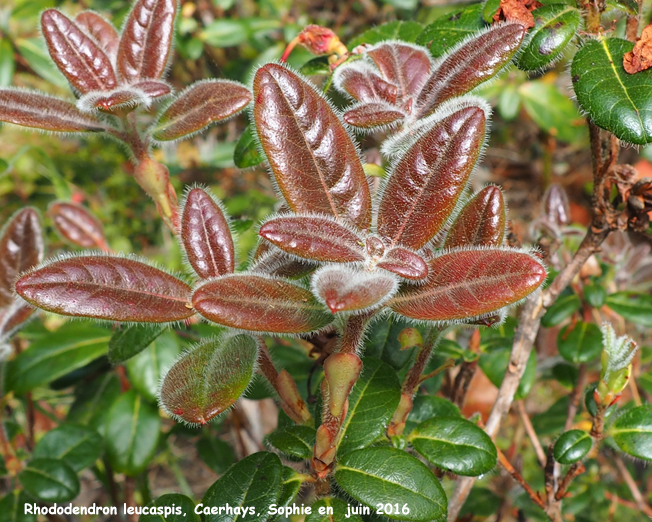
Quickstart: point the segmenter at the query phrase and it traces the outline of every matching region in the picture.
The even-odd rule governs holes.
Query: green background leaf
[[[79,494],[80,484],[76,474],[63,460],[52,458],[37,458],[30,461],[19,474],[18,478],[22,486],[28,493],[45,502],[63,502],[71,500]]]
[[[620,449],[633,456],[647,460],[652,460],[652,405],[645,405],[633,408],[627,411],[616,420],[609,432]]]
[[[590,361],[599,356],[602,351],[602,334],[599,327],[596,324],[579,321],[574,325],[568,325],[561,329],[558,335],[557,342],[559,353],[565,359],[571,362],[578,363],[582,363]]]
[[[422,25],[413,21],[393,21],[370,29],[353,39],[348,44],[349,50],[353,50],[356,46],[363,44],[374,44],[382,41],[394,39],[410,42],[415,42],[418,36],[423,29]]]
[[[152,341],[145,349],[127,361],[126,366],[129,380],[133,386],[142,396],[155,403],[160,381],[175,361],[181,350],[177,336],[172,332],[165,332]]]
[[[440,57],[465,38],[475,33],[485,26],[482,13],[483,8],[483,4],[480,3],[457,9],[438,18],[431,24],[426,27],[416,40],[417,44],[424,45],[430,48],[431,54],[435,57]]]
[[[109,359],[112,364],[118,364],[127,360],[141,352],[165,330],[165,327],[160,325],[134,325],[124,327],[117,331],[110,339],[108,355]]]
[[[62,460],[77,472],[91,465],[101,456],[103,448],[102,438],[93,428],[65,423],[43,435],[34,448],[33,458],[57,458]]]
[[[554,450],[554,459],[563,464],[571,464],[581,459],[588,453],[591,448],[593,443],[592,439],[588,433],[582,430],[569,430],[562,434],[555,443]]]
[[[640,293],[623,291],[608,295],[605,303],[614,311],[629,321],[646,326],[652,327],[652,296]]]

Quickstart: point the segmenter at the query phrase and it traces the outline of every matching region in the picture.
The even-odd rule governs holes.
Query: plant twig
[[[620,456],[616,456],[615,461],[616,466],[618,469],[628,487],[636,503],[637,508],[642,512],[649,517],[652,517],[652,508],[645,500],[634,479]]]
[[[534,429],[525,409],[525,406],[522,400],[516,402],[518,412],[526,432],[532,444],[539,462],[542,468],[546,466],[546,456],[542,446]]]
[[[501,450],[497,448],[498,461],[505,469],[525,490],[533,502],[534,502],[544,510],[544,503],[539,494],[533,490],[516,469],[511,464]]]
[[[555,494],[555,500],[559,501],[563,499],[569,486],[573,479],[585,471],[585,467],[582,462],[577,462],[570,467],[567,473],[560,483]]]
[[[478,359],[470,362],[463,361],[458,374],[455,379],[451,396],[451,401],[461,409],[463,407],[470,383],[478,367]],[[479,351],[480,337],[480,329],[475,329],[472,335],[469,344],[469,349],[476,353]]]

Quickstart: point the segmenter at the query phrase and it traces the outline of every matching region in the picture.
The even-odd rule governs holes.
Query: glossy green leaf
[[[346,493],[360,502],[375,509],[379,503],[391,502],[409,506],[410,514],[387,514],[389,518],[398,520],[423,522],[428,521],[442,522],[446,520],[447,508],[447,498],[439,481],[434,475],[421,461],[401,450],[385,447],[374,447],[351,452],[340,458],[334,470],[335,481]]]
[[[569,362],[582,363],[590,361],[599,356],[602,350],[602,334],[599,327],[596,324],[579,321],[573,325],[568,325],[561,329],[558,335],[557,344],[560,355]]]
[[[578,296],[569,290],[570,291],[564,291],[557,299],[547,310],[541,320],[542,326],[549,328],[557,325],[568,318],[579,309],[581,304]]]
[[[211,469],[219,475],[223,474],[236,460],[236,456],[234,451],[228,443],[222,440],[209,435],[209,436],[201,439],[197,442],[196,447],[201,460]]]
[[[161,422],[157,408],[146,401],[132,389],[124,394],[113,404],[107,419],[105,438],[109,460],[116,471],[130,475],[134,475],[146,469],[155,452],[158,441]]]
[[[319,500],[313,504],[311,514],[307,515],[304,522],[362,522],[362,518],[358,515],[351,515],[347,517],[349,510],[349,505],[341,499],[333,497],[326,497]],[[329,507],[332,509],[332,514],[328,512]],[[321,508],[324,513],[319,513]]]
[[[364,341],[364,354],[368,357],[374,357],[382,360],[396,370],[400,370],[406,366],[411,360],[415,350],[411,349],[401,350],[401,345],[399,339],[399,335],[404,329],[414,325],[406,319],[396,316],[390,316],[383,320],[375,321],[368,329]]]
[[[365,447],[373,442],[383,434],[400,400],[400,384],[395,370],[386,363],[374,358],[367,357],[363,359],[363,369],[349,396],[349,404],[347,416],[342,425],[338,453],[343,455],[353,450]]]
[[[0,87],[6,87],[12,85],[13,77],[15,69],[14,49],[9,39],[3,37],[0,41]]]
[[[266,437],[267,442],[284,454],[301,459],[308,459],[312,457],[315,440],[315,429],[308,426],[297,425],[295,426],[289,426],[275,430]]]
[[[127,373],[129,380],[138,393],[150,401],[155,402],[160,382],[169,368],[173,365],[181,350],[177,336],[171,332],[166,332],[150,343],[148,347],[126,362]]]
[[[652,327],[652,296],[647,294],[623,291],[611,294],[606,298],[606,304],[614,311],[629,321],[646,326]]]
[[[575,56],[571,68],[571,78],[579,104],[588,114],[595,124],[612,132],[623,141],[641,145],[652,142],[652,68],[633,74],[626,73],[623,67],[623,55],[633,49],[633,43],[619,38],[605,38],[600,40],[588,39]]]
[[[34,448],[33,458],[56,458],[62,460],[76,472],[90,466],[101,456],[103,449],[103,439],[94,429],[84,426],[65,423],[43,435]]]
[[[184,495],[176,493],[170,493],[161,496],[149,506],[151,511],[152,507],[157,508],[156,513],[144,514],[139,517],[139,522],[200,522],[200,516],[194,513],[195,506],[195,502],[190,498]]]
[[[554,448],[554,457],[556,461],[562,464],[571,464],[583,458],[590,450],[593,444],[593,440],[588,433],[582,430],[569,430],[562,434],[555,443]]]
[[[431,24],[426,27],[416,40],[416,43],[422,45],[429,47],[431,52],[434,57],[439,57],[443,55],[447,52],[455,45],[484,27],[484,23],[482,14],[483,6],[480,2],[469,6],[454,10],[438,18]]]
[[[254,135],[254,129],[251,123],[245,129],[237,143],[234,152],[234,162],[237,167],[242,168],[252,167],[258,165],[264,161],[264,157],[260,153],[258,149],[258,142]]]
[[[202,500],[204,517],[204,522],[233,522],[242,519],[252,522],[265,521],[268,517],[268,510],[271,505],[277,503],[280,496],[283,467],[277,455],[266,452],[259,452],[244,458],[234,465],[217,481],[209,488]],[[215,507],[224,507],[227,503],[234,508],[247,509],[247,514],[228,514],[223,512],[219,514],[210,514],[210,508]]]
[[[320,56],[310,60],[303,65],[300,69],[301,74],[306,76],[321,75],[329,75],[331,71],[327,56]]]
[[[497,455],[495,446],[488,435],[474,423],[459,417],[437,417],[416,426],[407,439],[418,452],[434,465],[459,475],[478,476],[490,470],[496,465]]]
[[[204,424],[217,415],[231,407],[244,391],[252,378],[258,351],[256,341],[248,335],[235,335],[223,334],[216,337],[207,339],[184,354],[174,363],[163,379],[160,390],[161,404],[171,415],[190,423]]]
[[[496,13],[500,5],[500,0],[485,0],[483,4],[482,15],[485,22],[489,23],[493,23],[493,17]]]
[[[495,349],[487,353],[482,354],[479,360],[479,364],[482,370],[489,379],[496,387],[500,387],[509,363],[511,350],[508,348],[504,347]],[[516,400],[524,398],[529,392],[536,378],[536,354],[533,350],[529,358],[522,378],[515,396]]]
[[[588,141],[588,129],[585,121],[574,102],[560,92],[558,88],[553,84],[538,80],[524,83],[519,89],[519,93],[526,111],[540,128],[561,141],[576,145],[586,145]]]
[[[281,490],[277,504],[278,507],[285,507],[290,505],[296,497],[303,483],[304,477],[295,470],[287,466],[283,466],[283,470],[281,484]],[[279,520],[280,515],[270,517],[270,520]]]
[[[445,417],[462,417],[458,407],[448,400],[438,396],[430,395],[416,395],[413,399],[413,406],[406,423],[405,433],[407,434],[419,424],[434,418]]]
[[[632,456],[648,460],[652,460],[652,404],[636,407],[628,410],[615,421],[609,432],[620,449]]]
[[[124,326],[113,334],[109,342],[108,358],[112,364],[119,364],[135,356],[141,352],[155,340],[166,329],[158,325],[132,325],[130,326]]]
[[[45,502],[63,502],[71,500],[79,494],[80,484],[75,471],[66,464],[63,460],[54,458],[36,458],[29,461],[19,474],[18,479],[25,490],[31,495]]]
[[[598,308],[602,307],[605,303],[607,296],[606,290],[603,285],[592,283],[587,285],[583,288],[583,292],[585,300],[594,308]]]
[[[35,514],[25,513],[24,504],[32,503],[32,499],[29,498],[24,491],[17,489],[0,498],[0,522],[36,522],[37,518]]]
[[[580,22],[580,14],[578,10],[570,6],[559,4],[555,4],[541,7],[532,12],[536,26],[530,30],[523,44],[517,65],[524,70],[536,70],[547,66],[557,59],[575,34]]]
[[[400,40],[406,42],[415,42],[417,38],[423,29],[422,25],[413,21],[393,21],[373,28],[368,30],[351,40],[348,44],[348,48],[351,50],[360,45],[365,44],[371,45],[388,40]]]
[[[638,4],[636,0],[607,0],[606,2],[607,6],[616,8],[621,10],[625,12],[629,15],[637,15],[639,10]]]
[[[108,342],[110,338],[110,331],[97,326],[82,322],[69,322],[60,327],[57,331],[35,341],[15,359],[8,363],[7,379],[5,385],[7,391],[12,390],[17,394],[23,394],[37,387],[48,383],[74,370],[84,366],[96,358],[106,353]]]
[[[98,377],[91,381],[80,386],[75,392],[75,399],[70,409],[66,418],[67,422],[80,424],[89,426],[97,430],[100,434],[104,435],[106,420],[111,406],[120,395],[120,384],[118,376],[114,373],[108,373]]]

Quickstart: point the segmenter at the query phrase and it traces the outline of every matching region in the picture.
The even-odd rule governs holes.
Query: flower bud
[[[348,353],[336,353],[329,356],[324,363],[324,368],[325,378],[328,384],[329,390],[329,410],[334,417],[340,418],[343,412],[344,404],[348,397],[353,386],[357,380],[362,370],[362,362],[357,355]]]

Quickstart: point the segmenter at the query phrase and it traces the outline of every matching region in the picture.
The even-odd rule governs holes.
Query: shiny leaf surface
[[[558,58],[576,32],[580,22],[580,14],[578,10],[570,6],[561,4],[554,4],[541,7],[533,12],[535,23],[535,27],[530,30],[523,44],[523,50],[520,55],[517,63],[519,68],[526,70],[538,70],[551,64]]]
[[[475,424],[465,419],[458,417],[437,417],[416,426],[408,438],[414,448],[430,462],[440,468],[451,471],[455,474],[469,476],[477,476],[487,472],[495,467],[497,459],[496,447],[487,434]]]
[[[125,361],[138,354],[153,342],[157,337],[163,333],[165,327],[156,325],[134,325],[130,326],[126,326],[114,333],[109,342],[109,349],[108,353],[109,361],[113,364],[118,364]]]
[[[624,54],[632,50],[634,43],[616,38],[606,38],[600,41],[589,39],[575,55],[571,68],[571,77],[578,102],[583,110],[588,113],[595,124],[612,132],[620,139],[632,143],[642,145],[652,142],[652,97],[649,93],[652,88],[652,69],[633,74],[626,73],[622,64]]]
[[[380,71],[384,79],[396,86],[398,90],[397,94],[399,99],[406,100],[410,97],[415,96],[421,91],[431,72],[431,62],[426,50],[422,48],[397,42],[379,44],[366,53],[371,58]]]
[[[74,87],[82,93],[115,89],[117,82],[110,59],[95,41],[85,33],[71,20],[62,13],[54,9],[48,9],[41,15],[41,29],[53,61]]]
[[[643,293],[622,291],[611,294],[607,296],[606,303],[611,309],[629,321],[646,326],[652,326],[652,298],[649,294]]]
[[[85,114],[72,104],[66,101],[48,96],[27,91],[20,90],[0,89],[0,121],[28,127],[41,129],[56,132],[100,132],[104,130],[104,126],[100,121],[91,115]]]
[[[310,459],[313,454],[313,448],[315,441],[315,429],[311,427],[300,425],[288,426],[275,430],[266,437],[266,441],[284,454],[299,459]]]
[[[188,302],[191,290],[187,284],[171,275],[134,259],[105,256],[78,256],[54,261],[37,270],[27,273],[16,284],[16,292],[33,305],[51,312],[67,315],[119,321],[149,322],[156,323],[178,321],[192,316],[194,312]]]
[[[222,121],[229,118],[244,109],[251,100],[251,94],[247,88],[239,83],[222,80],[198,82],[181,93],[162,115],[153,130],[152,136],[159,141],[175,140],[192,134],[201,130],[212,123]]]
[[[212,277],[216,277],[233,272],[235,259],[233,240],[227,219],[217,202],[204,189],[194,188],[187,194],[181,215],[181,237],[188,261],[199,277],[205,279]]]
[[[107,417],[105,439],[109,460],[115,471],[132,476],[141,472],[146,469],[155,452],[158,441],[161,423],[157,407],[146,401],[132,389],[121,395],[111,408]]]
[[[367,129],[390,125],[399,122],[405,118],[405,114],[392,106],[384,102],[375,102],[370,103],[365,103],[347,111],[343,114],[343,118],[346,123],[355,127]]]
[[[451,248],[466,246],[501,246],[505,232],[506,212],[502,192],[496,187],[490,185],[474,196],[461,210],[447,234],[444,247]]]
[[[450,51],[455,45],[484,27],[482,16],[482,4],[478,3],[462,8],[460,8],[439,17],[431,24],[426,27],[419,35],[415,43],[427,46],[434,57],[439,57]]]
[[[609,433],[622,451],[632,456],[647,460],[652,460],[652,406],[648,405],[636,407],[628,410],[615,421]]]
[[[138,0],[132,9],[123,28],[118,50],[117,61],[117,67],[118,73],[123,80],[130,82],[146,79],[159,79],[163,74],[168,62],[174,30],[174,22],[177,6],[176,0]]]
[[[253,377],[253,370],[257,355],[257,347],[254,339],[246,335],[230,336],[223,334],[215,338],[204,341],[180,357],[167,373],[162,382],[160,394],[162,406],[171,414],[187,422],[195,424],[204,424],[217,415],[230,408],[243,392]]]
[[[297,216],[290,215],[274,218],[265,222],[260,228],[259,235],[272,243],[285,252],[304,258],[324,262],[359,262],[364,260],[364,253],[360,236],[347,228],[331,219],[311,216]]]
[[[73,471],[78,472],[91,465],[101,456],[103,448],[103,439],[93,428],[67,423],[63,423],[56,428],[46,433],[38,442],[34,448],[33,458],[55,458],[63,460]]]
[[[397,278],[385,272],[370,272],[345,266],[333,266],[324,266],[313,276],[311,286],[314,295],[330,309],[332,313],[345,312],[356,312],[376,308],[389,299],[398,290],[398,282]]]
[[[376,266],[394,273],[404,278],[412,280],[421,280],[427,277],[428,273],[428,266],[422,257],[402,247],[395,247],[387,252],[383,258]]]
[[[10,218],[2,230],[0,237],[0,308],[7,307],[14,302],[14,284],[19,274],[36,265],[43,259],[44,245],[39,215],[35,209],[28,207],[17,212]]]
[[[75,19],[76,25],[92,38],[105,53],[112,63],[116,61],[120,37],[114,26],[97,13],[90,11],[82,11]]]
[[[258,150],[258,143],[254,135],[253,127],[250,123],[245,129],[237,143],[234,152],[234,162],[237,167],[242,168],[252,167],[258,165],[264,161],[264,158]]]
[[[457,202],[473,169],[485,137],[486,116],[483,110],[478,107],[471,106],[463,108],[433,124],[427,132],[417,140],[397,163],[383,191],[378,212],[378,233],[392,244],[399,244],[416,250],[422,247],[436,235],[447,221]]]
[[[249,274],[237,274],[223,277],[200,286],[193,295],[192,300],[195,309],[209,320],[222,325],[245,330],[282,334],[303,333],[320,329],[330,323],[332,316],[323,309],[310,292],[292,283],[260,275]]]
[[[483,250],[454,251],[440,256],[429,262],[430,279],[423,285],[404,289],[390,301],[389,305],[394,311],[413,319],[436,321],[444,321],[469,318],[489,313],[518,302],[535,290],[542,284],[546,277],[545,269],[540,263],[527,254],[518,251],[502,250]]]
[[[557,344],[560,355],[569,362],[578,363],[583,363],[588,362],[598,357],[602,351],[603,345],[602,333],[596,324],[579,321],[573,325],[566,326],[560,330],[557,340]]]
[[[593,444],[592,439],[588,433],[582,430],[571,430],[563,433],[555,443],[554,448],[554,457],[556,461],[562,464],[571,464],[583,458],[590,450]]]
[[[365,175],[355,147],[344,127],[329,105],[313,87],[284,67],[274,64],[267,64],[257,71],[254,81],[254,117],[259,138],[276,181],[289,207],[296,213],[320,213],[333,216],[361,229],[367,230],[371,223],[371,200]]]
[[[449,99],[466,93],[497,74],[512,58],[518,49],[525,35],[525,28],[519,24],[499,24],[470,40],[449,54],[432,74],[417,99],[417,117],[423,117],[429,115],[435,110],[436,106]]]
[[[104,249],[108,248],[104,236],[102,225],[97,218],[90,213],[87,209],[77,204],[66,202],[55,202],[48,207],[48,213],[52,220],[58,232],[66,239],[76,245],[86,248],[99,248]]]
[[[446,496],[438,480],[422,462],[405,452],[395,448],[378,447],[358,450],[342,456],[335,467],[334,478],[338,485],[348,494],[358,501],[375,509],[378,504],[387,502],[389,498],[394,503],[409,505],[410,514],[399,513],[387,514],[390,519],[424,522],[429,521],[442,522],[446,520],[447,506]]]
[[[71,500],[79,494],[80,484],[76,474],[63,460],[52,458],[34,458],[22,470],[18,476],[20,483],[27,492],[38,499],[47,502],[63,502]]]
[[[338,89],[346,93],[354,99],[360,101],[383,100],[392,104],[396,103],[398,92],[396,85],[386,81],[377,74],[374,71],[366,62],[352,62],[350,66],[344,65],[340,66],[336,70],[335,82]]]

